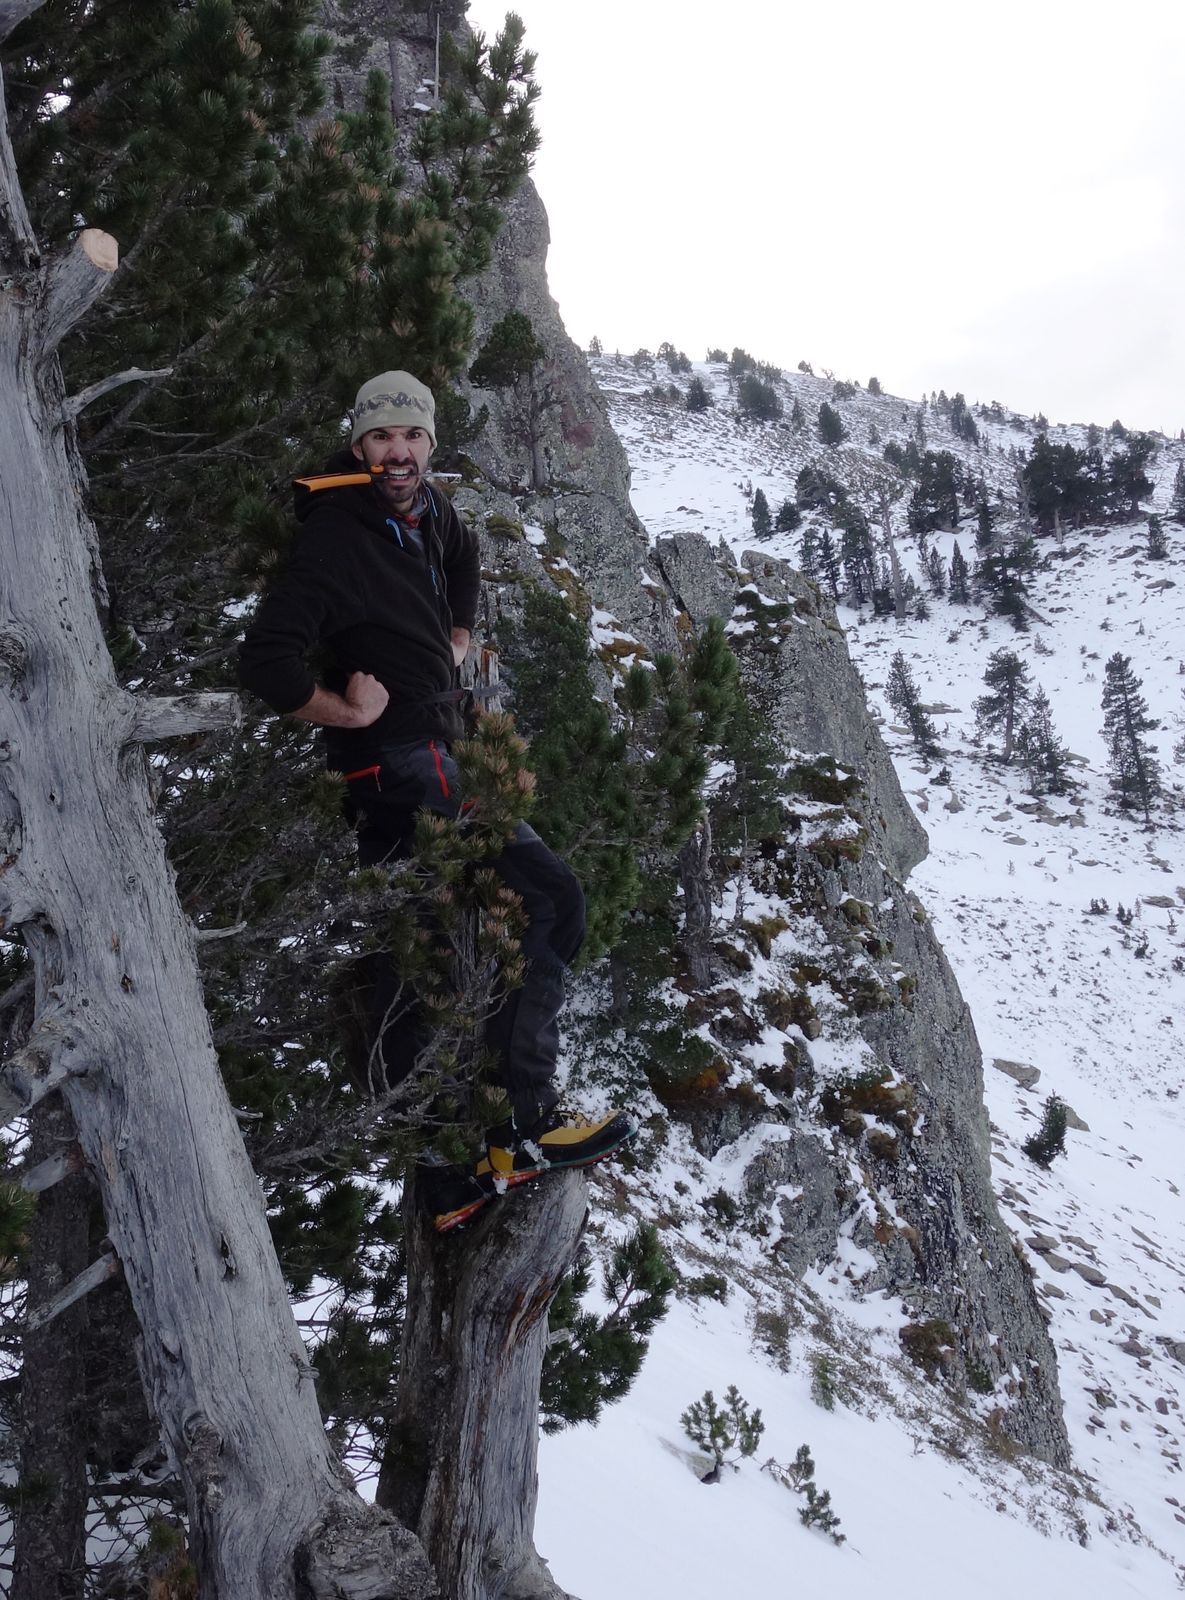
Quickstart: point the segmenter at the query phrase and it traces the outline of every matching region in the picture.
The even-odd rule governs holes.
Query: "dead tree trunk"
[[[158,736],[224,724],[234,712],[225,695],[145,703],[118,688],[92,599],[98,580],[94,534],[83,509],[85,484],[55,350],[116,271],[115,241],[89,230],[58,261],[42,262],[19,188],[0,93],[0,930],[21,932],[37,975],[34,1027],[29,1042],[0,1068],[9,1108],[28,1108],[59,1086],[67,1099],[142,1330],[141,1365],[147,1393],[184,1486],[203,1600],[309,1600],[313,1597],[416,1597],[434,1592],[431,1575],[415,1537],[363,1503],[348,1485],[326,1442],[307,1358],[292,1318],[255,1180],[220,1078],[203,1002],[191,931],[181,911],[150,803],[141,744]],[[0,39],[33,7],[22,0],[0,0]]]
[[[711,868],[712,834],[709,819],[705,816],[696,832],[691,835],[679,852],[680,881],[683,893],[683,945],[692,982],[700,989],[710,987],[712,981],[711,958],[712,907],[710,874]]]
[[[12,1600],[80,1600],[84,1590],[87,1509],[85,1355],[87,1307],[83,1298],[46,1323],[41,1321],[63,1289],[87,1268],[92,1190],[86,1176],[74,1171],[42,1194],[30,1237],[27,1305],[30,1323],[22,1344],[19,1474],[28,1492],[18,1501],[15,1518]],[[73,1143],[73,1127],[61,1096],[54,1096],[33,1113],[29,1160],[34,1168],[65,1153]]]
[[[512,1193],[463,1237],[437,1236],[410,1203],[407,1209],[408,1287],[395,1424],[382,1466],[376,1501],[417,1532],[437,1571],[443,1600],[570,1600],[551,1577],[534,1547],[540,1383],[550,1303],[573,1259],[587,1212],[587,1186],[580,1173],[555,1173]]]

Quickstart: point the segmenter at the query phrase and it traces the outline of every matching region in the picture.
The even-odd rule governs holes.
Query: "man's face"
[[[375,478],[377,489],[388,505],[396,512],[406,512],[413,507],[419,495],[425,469],[432,450],[431,437],[424,428],[390,426],[369,430],[351,448],[357,459],[372,468],[382,467],[382,475]]]

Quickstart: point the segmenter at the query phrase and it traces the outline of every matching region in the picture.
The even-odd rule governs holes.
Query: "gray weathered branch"
[[[29,1193],[43,1193],[67,1177],[83,1170],[86,1165],[78,1144],[73,1144],[66,1149],[27,1168],[18,1169],[14,1177],[19,1187]]]
[[[72,1018],[64,1011],[45,1014],[24,1047],[11,1056],[0,1068],[0,1126],[6,1125],[19,1115],[31,1109],[72,1078],[85,1075],[90,1063],[72,1027]]]
[[[241,720],[241,703],[238,694],[210,692],[171,697],[137,697],[129,737],[136,742],[149,743],[173,737],[237,727]]]
[[[101,1255],[51,1299],[29,1313],[26,1323],[28,1330],[35,1331],[45,1326],[96,1288],[118,1277],[122,1270],[118,1257],[109,1252]]]
[[[118,265],[118,245],[112,236],[98,229],[88,228],[79,234],[69,251],[54,262],[47,273],[41,302],[38,354],[42,363],[52,358],[63,338],[82,318],[90,307],[109,285]]]
[[[148,370],[134,367],[111,375],[90,385],[76,394],[67,398],[63,409],[66,420],[73,420],[91,404],[108,393],[129,383],[164,378],[172,375],[172,366],[164,368]]]
[[[19,24],[40,7],[44,0],[0,0],[0,43],[4,40]]]
[[[199,943],[211,942],[235,937],[247,930],[248,924],[245,920],[232,925],[215,928],[194,928],[194,939]]]

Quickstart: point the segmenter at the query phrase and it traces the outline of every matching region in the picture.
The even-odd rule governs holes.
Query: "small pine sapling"
[[[764,1463],[762,1470],[767,1472],[782,1486],[790,1492],[802,1495],[807,1503],[799,1508],[800,1520],[805,1527],[816,1527],[829,1536],[837,1546],[845,1543],[846,1536],[838,1532],[840,1520],[831,1507],[830,1491],[820,1491],[814,1479],[815,1464],[808,1445],[804,1443],[799,1448],[792,1462],[784,1465],[771,1458]]]
[[[718,1407],[713,1391],[707,1390],[700,1401],[693,1402],[679,1419],[691,1441],[712,1457],[713,1466],[702,1482],[716,1482],[725,1463],[736,1468],[738,1462],[755,1454],[764,1426],[759,1408],[752,1411],[735,1386],[731,1384],[725,1394],[724,1408]]]
[[[830,1492],[826,1490],[819,1491],[813,1482],[808,1482],[803,1489],[807,1504],[799,1509],[799,1517],[805,1527],[816,1527],[829,1536],[836,1545],[844,1543],[847,1536],[838,1532],[840,1520],[832,1509]]]
[[[1051,1095],[1045,1102],[1042,1124],[1038,1132],[1023,1143],[1022,1148],[1025,1154],[1039,1166],[1047,1170],[1056,1156],[1065,1154],[1065,1135],[1067,1127],[1067,1106],[1055,1095]]]

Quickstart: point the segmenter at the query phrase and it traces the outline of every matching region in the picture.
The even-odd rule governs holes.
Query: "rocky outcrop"
[[[1068,1458],[1054,1355],[1027,1267],[1000,1219],[991,1182],[988,1124],[983,1101],[982,1059],[971,1016],[924,910],[902,882],[927,849],[926,836],[910,810],[867,704],[833,608],[816,587],[792,568],[750,550],[741,569],[695,534],[657,542],[656,565],[675,606],[700,627],[709,617],[728,618],[745,682],[788,749],[808,755],[825,754],[861,782],[843,805],[855,828],[840,831],[843,847],[791,846],[779,880],[790,913],[811,915],[831,948],[825,964],[832,983],[843,990],[884,1083],[832,1082],[825,1130],[811,1109],[821,1097],[797,1093],[786,1102],[791,1137],[767,1145],[745,1175],[750,1201],[781,1206],[784,1226],[777,1253],[796,1275],[834,1256],[842,1232],[876,1264],[858,1279],[862,1292],[886,1291],[903,1297],[924,1352],[934,1343],[949,1379],[998,1394],[1005,1431],[1042,1458],[1064,1465]],[[797,1042],[798,1080],[814,1091],[808,1037]],[[869,1079],[866,1058],[852,1073]]]

